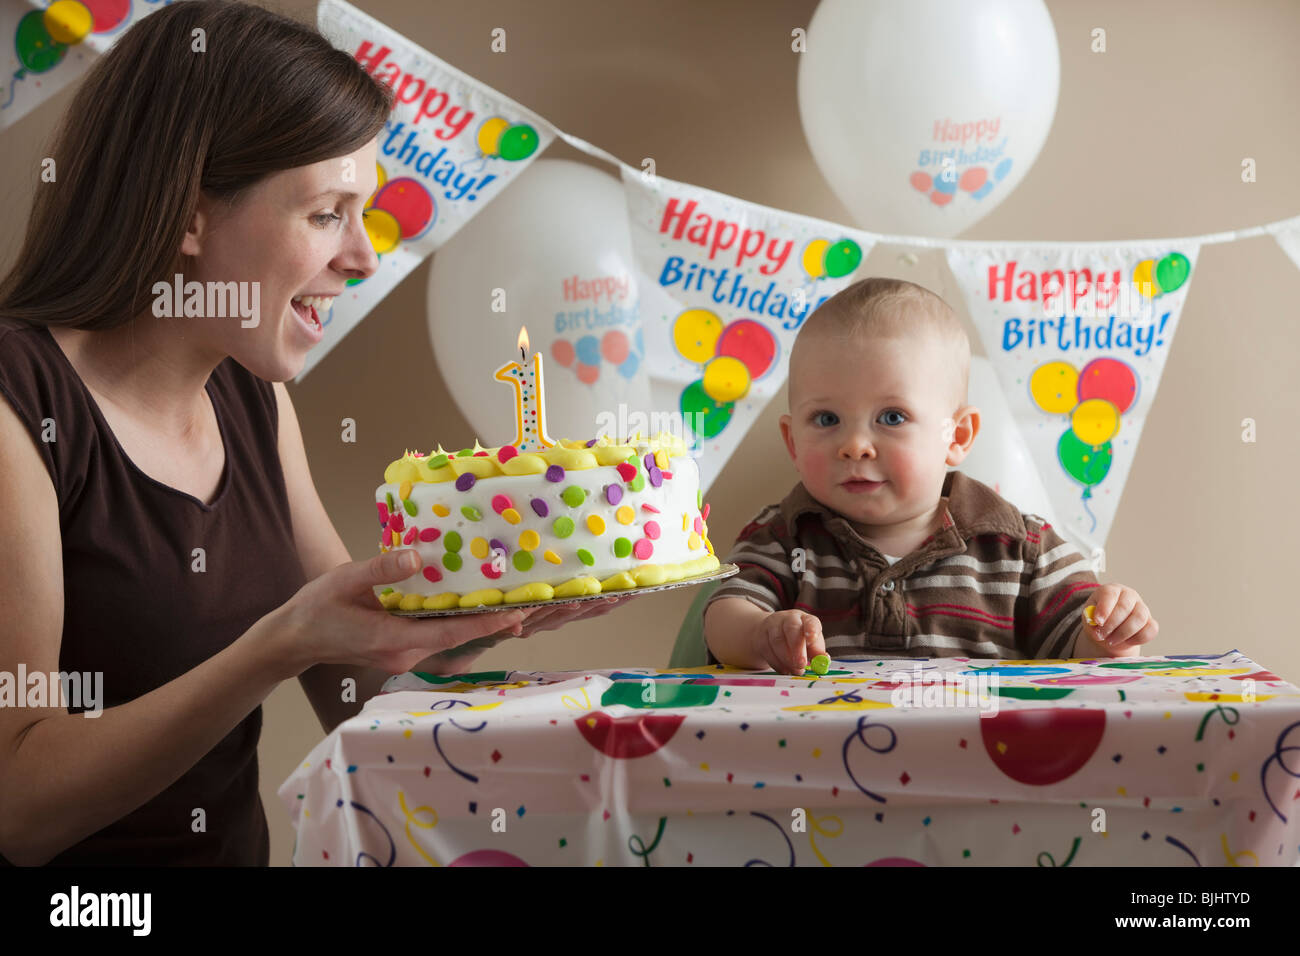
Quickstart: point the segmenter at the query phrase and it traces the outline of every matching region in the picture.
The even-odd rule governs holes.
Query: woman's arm
[[[280,681],[296,674],[273,641],[268,617],[261,620],[229,647],[186,674],[144,696],[90,718],[56,707],[0,707],[0,853],[15,864],[42,864],[70,846],[135,810],[173,783],[227,735]],[[15,675],[21,663],[29,673],[58,673],[64,602],[60,532],[55,490],[34,443],[6,400],[0,402],[0,577],[0,671]]]
[[[328,516],[312,480],[297,416],[285,385],[276,382],[274,386],[278,402],[278,445],[290,506],[295,543],[307,580],[311,580],[352,559]],[[336,664],[318,664],[298,675],[299,681],[327,735],[340,723],[358,713],[365,701],[379,692],[381,685],[390,675],[383,671]],[[356,682],[352,701],[344,701],[344,681],[349,677]]]

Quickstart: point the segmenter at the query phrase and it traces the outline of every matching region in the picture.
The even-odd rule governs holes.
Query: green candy
[[[393,592],[395,589],[390,586],[383,589],[381,593],[382,594],[386,595]]]
[[[702,489],[697,489],[697,508],[702,508]]]
[[[429,460],[428,465],[431,469],[436,469],[444,467],[449,464],[449,457],[445,454],[439,454]]]
[[[456,553],[450,552],[445,554],[442,559],[443,566],[448,570],[453,572],[461,570],[462,565],[462,558]]]
[[[469,521],[477,521],[481,520],[482,516],[481,512],[475,507],[470,505],[466,505],[461,507],[461,512]]]
[[[572,507],[577,507],[583,504],[586,496],[584,491],[580,486],[572,485],[564,489],[561,496],[565,503]]]
[[[474,454],[474,450],[471,448],[465,448],[455,454],[459,457],[472,457]]]
[[[533,555],[529,551],[520,550],[514,553],[512,560],[516,569],[522,572],[530,571],[534,563]]]
[[[454,553],[459,551],[462,545],[462,540],[461,536],[458,532],[452,531],[443,537],[446,551]]]
[[[824,676],[829,672],[831,660],[828,655],[822,654],[818,654],[810,662],[809,669],[819,676]]]
[[[388,509],[390,513],[396,512],[396,506],[395,501],[391,492],[386,493]]]
[[[646,484],[646,479],[644,475],[639,472],[629,484],[629,489],[634,492],[638,492],[644,488]]]
[[[560,538],[565,538],[571,535],[575,529],[575,525],[571,517],[565,516],[561,516],[553,522],[552,530],[555,535]]]
[[[585,565],[590,566],[594,565],[594,557],[587,549],[578,549],[577,554],[580,561]]]
[[[618,558],[626,558],[632,553],[632,543],[629,538],[620,537],[615,540],[613,547],[614,553]]]
[[[407,499],[403,501],[403,506],[407,514],[413,517],[418,516],[418,507],[412,500]]]

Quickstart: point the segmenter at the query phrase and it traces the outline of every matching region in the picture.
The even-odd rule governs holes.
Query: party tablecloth
[[[391,677],[380,694],[316,746],[278,791],[297,829],[294,865],[1146,865],[1250,866],[1300,864],[1300,691],[1237,651],[1222,654],[1073,661],[999,661],[966,659],[836,660],[825,676],[794,677],[713,667],[543,673],[500,671],[441,677],[411,673]]]

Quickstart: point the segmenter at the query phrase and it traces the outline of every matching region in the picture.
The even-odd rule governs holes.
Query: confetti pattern
[[[1300,858],[1300,690],[1236,651],[1220,654],[1092,661],[834,660],[824,677],[809,671],[803,678],[714,667],[545,673],[498,671],[443,677],[411,673],[391,677],[380,694],[318,745],[278,791],[298,831],[294,865],[975,866],[1293,866]]]

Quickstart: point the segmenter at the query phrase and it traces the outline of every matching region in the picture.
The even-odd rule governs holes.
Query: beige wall
[[[1037,162],[1014,192],[962,238],[1067,240],[1178,237],[1260,224],[1300,212],[1299,135],[1292,99],[1300,84],[1300,6],[1289,2],[1048,1],[1062,53],[1061,91],[1054,127]],[[1270,238],[1204,249],[1178,334],[1107,545],[1107,579],[1138,588],[1162,626],[1156,652],[1195,653],[1239,648],[1294,681],[1300,680],[1300,654],[1283,600],[1293,586],[1291,548],[1300,522],[1283,498],[1300,456],[1286,417],[1300,407],[1300,354],[1294,331],[1300,275]],[[621,4],[527,0],[471,4],[354,0],[367,12],[563,128],[633,163],[654,156],[660,174],[775,207],[850,223],[812,161],[799,124],[790,29],[807,24],[816,3],[670,0]],[[319,493],[355,558],[374,553],[372,494],[387,463],[409,446],[454,445],[473,434],[437,374],[425,326],[426,263],[411,276],[293,392]],[[479,661],[485,668],[554,669],[664,664],[692,592],[683,589],[641,599],[612,616],[496,649]],[[777,434],[780,397],[766,411],[712,488],[711,536],[721,551],[757,508],[782,496],[794,479]],[[297,684],[285,684],[268,699],[262,749],[263,795],[271,823],[273,863],[287,863],[294,836],[274,791],[321,734]],[[28,182],[68,91],[3,135],[0,180],[7,212],[22,223],[30,202]],[[937,254],[909,268],[892,249],[876,249],[869,270],[921,281],[964,311],[951,276]],[[1108,32],[1109,53],[1089,53],[1089,32],[1100,25]],[[509,53],[490,53],[489,30],[507,28]],[[1242,443],[1240,423],[1247,416],[1258,422],[1258,443]],[[279,9],[314,21],[314,3],[290,2]],[[1241,159],[1257,159],[1259,182],[1240,182]],[[357,443],[339,441],[343,416],[358,422]],[[6,266],[15,254],[15,229],[0,236]],[[547,156],[583,158],[560,143]]]

